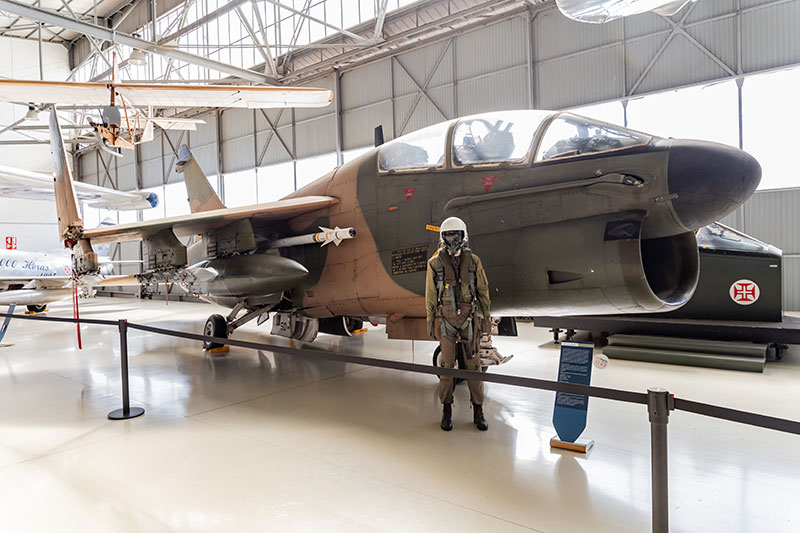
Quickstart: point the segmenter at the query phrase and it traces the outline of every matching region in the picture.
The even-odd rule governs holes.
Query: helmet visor
[[[446,245],[450,246],[454,246],[463,242],[464,232],[460,230],[454,230],[452,231],[444,231],[441,235],[443,240]]]

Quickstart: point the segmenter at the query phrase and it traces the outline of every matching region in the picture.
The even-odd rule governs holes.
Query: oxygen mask
[[[446,248],[451,255],[457,255],[464,246],[464,231],[456,230],[454,231],[448,231],[442,232],[442,240]]]

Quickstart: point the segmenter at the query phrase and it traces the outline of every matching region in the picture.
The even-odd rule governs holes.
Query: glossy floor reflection
[[[0,349],[0,531],[309,531],[448,531],[643,532],[650,528],[649,428],[645,407],[592,399],[586,436],[597,443],[588,457],[551,450],[553,393],[487,384],[489,432],[481,433],[472,426],[466,386],[457,387],[454,430],[447,434],[438,429],[439,408],[434,377],[326,361],[314,362],[280,354],[235,348],[225,357],[208,358],[196,342],[129,331],[132,403],[148,410],[142,418],[120,422],[107,421],[106,413],[121,406],[118,333],[113,327],[83,326],[84,350],[77,351],[74,325],[14,321]],[[800,477],[800,438],[679,412],[670,417],[670,502],[672,531],[798,531],[800,512],[794,497]],[[593,385],[639,391],[661,385],[680,397],[800,420],[800,354],[795,346],[782,362],[769,364],[764,374],[698,369],[612,360],[607,369],[594,371]],[[199,333],[207,315],[220,311],[209,305],[98,299],[83,305],[83,317],[127,320]],[[516,357],[497,373],[554,379],[559,355],[546,330],[522,324],[520,338],[497,338],[497,346]],[[382,328],[371,328],[364,336],[347,339],[323,335],[311,346],[373,357],[430,363],[433,342],[387,341]],[[253,324],[238,331],[236,337],[290,345]],[[51,305],[52,316],[70,316],[66,303]]]

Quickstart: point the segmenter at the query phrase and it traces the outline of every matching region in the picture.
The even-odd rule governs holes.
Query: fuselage
[[[17,250],[2,250],[0,254],[0,280],[5,284],[0,289],[5,289],[18,283],[7,283],[12,280],[19,280],[43,278],[62,278],[66,280],[70,278],[71,274],[70,257],[65,254],[52,254],[32,252]]]
[[[283,234],[304,234],[322,226],[355,227],[358,237],[337,247],[295,247],[281,253],[307,267],[309,275],[291,295],[295,305],[310,316],[424,316],[425,263],[438,246],[438,224],[447,216],[458,216],[468,224],[470,248],[482,258],[490,282],[493,313],[503,315],[649,312],[673,309],[689,300],[697,282],[698,264],[694,230],[731,212],[753,193],[761,176],[758,162],[741,150],[709,142],[666,140],[567,114],[524,111],[478,115],[432,127],[430,138],[406,136],[368,152],[289,196],[324,195],[339,198],[338,205],[290,220]],[[513,135],[516,122],[526,126],[519,135]],[[420,168],[396,168],[404,164]]]

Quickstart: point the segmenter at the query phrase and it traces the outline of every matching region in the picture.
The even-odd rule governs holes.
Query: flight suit
[[[435,337],[440,343],[442,365],[447,368],[455,368],[457,342],[464,342],[466,350],[465,359],[467,369],[477,371],[481,369],[478,347],[484,323],[489,321],[490,313],[490,300],[488,280],[480,258],[465,247],[455,259],[442,246],[427,262],[426,293],[426,317],[430,330],[432,325]],[[451,404],[453,400],[454,378],[447,376],[440,376],[439,395],[443,404]],[[482,405],[484,400],[483,381],[468,380],[472,404]]]

